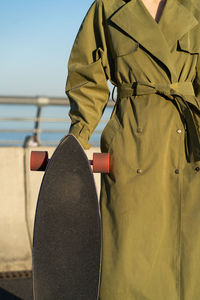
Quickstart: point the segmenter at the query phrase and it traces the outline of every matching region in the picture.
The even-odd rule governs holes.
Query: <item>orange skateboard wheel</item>
[[[30,169],[33,171],[45,171],[46,167],[48,163],[48,152],[46,151],[33,151],[31,152],[30,165]]]
[[[110,171],[110,154],[108,153],[93,153],[93,173],[109,173]]]

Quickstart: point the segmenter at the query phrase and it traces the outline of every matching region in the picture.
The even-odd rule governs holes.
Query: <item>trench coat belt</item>
[[[192,82],[177,82],[169,84],[168,83],[164,84],[144,83],[135,82],[131,84],[122,84],[117,87],[117,97],[120,99],[129,97],[156,94],[160,95],[164,99],[171,100],[175,103],[185,127],[186,133],[185,145],[187,157],[190,162],[200,161],[200,132],[199,127],[195,119],[194,115],[194,111],[200,116],[200,107],[198,102],[195,96],[193,87]]]

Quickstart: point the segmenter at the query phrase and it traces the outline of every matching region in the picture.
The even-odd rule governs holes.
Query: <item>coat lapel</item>
[[[198,23],[195,17],[181,4],[176,0],[168,0],[164,9],[159,24],[155,21],[146,8],[141,0],[131,0],[114,12],[110,18],[111,21],[132,38],[142,45],[150,53],[164,64],[168,68],[172,75],[177,76],[173,61],[173,57],[171,53],[171,46],[184,34]]]
[[[197,25],[198,23],[197,19],[195,17],[192,12],[191,12],[183,5],[177,0],[167,0],[167,2],[159,23],[159,26],[165,37],[170,48],[172,49],[172,48],[177,42],[181,37]],[[190,1],[186,0],[190,3],[190,8],[191,6],[191,2]]]

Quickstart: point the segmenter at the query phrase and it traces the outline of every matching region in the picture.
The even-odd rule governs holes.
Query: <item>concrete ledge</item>
[[[0,252],[0,272],[31,270],[32,266],[31,255],[33,231],[36,204],[41,182],[44,172],[34,172],[30,171],[30,151],[35,150],[41,151],[44,150],[49,152],[50,157],[55,149],[54,147],[21,148],[15,147],[0,147],[0,159],[1,163],[0,176],[1,189],[0,200],[0,209],[1,213],[0,224],[0,239],[1,243]],[[100,191],[100,174],[94,174],[98,195]],[[88,158],[92,160],[92,152],[100,152],[100,148],[93,148],[86,151]]]
[[[1,199],[0,204],[1,217],[0,218],[0,239],[1,243],[0,250],[0,272],[20,270],[27,270],[31,269],[31,246],[27,231],[26,220],[26,205],[25,196],[24,173],[24,149],[20,148],[6,148],[0,147],[0,159],[1,163],[0,176],[1,191],[0,196]]]

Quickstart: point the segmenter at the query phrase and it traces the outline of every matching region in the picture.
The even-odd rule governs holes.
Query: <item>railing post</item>
[[[37,108],[36,119],[34,129],[34,141],[38,142],[39,144],[40,142],[40,119],[42,110],[42,106],[40,105],[38,105]]]

